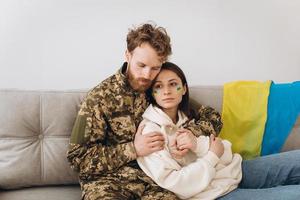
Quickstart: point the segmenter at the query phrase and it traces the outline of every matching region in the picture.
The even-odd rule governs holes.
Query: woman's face
[[[180,78],[177,74],[172,71],[168,70],[162,70],[158,75],[156,79],[152,88],[152,94],[158,105],[162,107],[164,109],[171,109],[178,108],[178,106],[182,100],[182,96],[186,93],[186,88],[185,84],[184,87]]]

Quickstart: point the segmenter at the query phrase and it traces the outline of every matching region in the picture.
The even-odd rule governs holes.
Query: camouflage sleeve
[[[115,145],[105,145],[106,133],[107,124],[100,106],[96,105],[91,107],[90,104],[89,99],[86,99],[83,103],[76,119],[72,132],[70,140],[69,148],[67,154],[67,158],[72,168],[77,171],[82,175],[100,175],[100,174],[112,171],[129,162],[136,159],[136,154],[133,142],[124,143]]]
[[[220,133],[222,126],[221,116],[218,111],[208,106],[205,106],[201,105],[195,118],[188,121],[188,123],[184,127],[192,131],[197,137],[201,135],[205,135],[208,136],[211,134],[217,135]]]

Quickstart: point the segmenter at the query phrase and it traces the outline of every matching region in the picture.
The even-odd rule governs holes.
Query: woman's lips
[[[161,101],[171,101],[175,99],[173,98],[166,98]]]

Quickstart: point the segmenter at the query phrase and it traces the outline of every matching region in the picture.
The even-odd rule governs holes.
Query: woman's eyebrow
[[[177,81],[178,81],[178,79],[174,79],[176,78],[168,80],[168,82]],[[164,81],[156,80],[155,83],[162,83]]]
[[[178,81],[178,80],[174,78],[175,79],[171,79],[167,81],[169,82],[174,81]]]

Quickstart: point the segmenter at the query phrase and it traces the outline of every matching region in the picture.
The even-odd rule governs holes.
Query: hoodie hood
[[[153,122],[161,126],[175,126],[178,128],[185,123],[188,119],[184,113],[179,110],[178,111],[178,120],[176,124],[174,124],[170,117],[163,111],[159,108],[150,104],[146,110],[143,115],[143,118]]]

